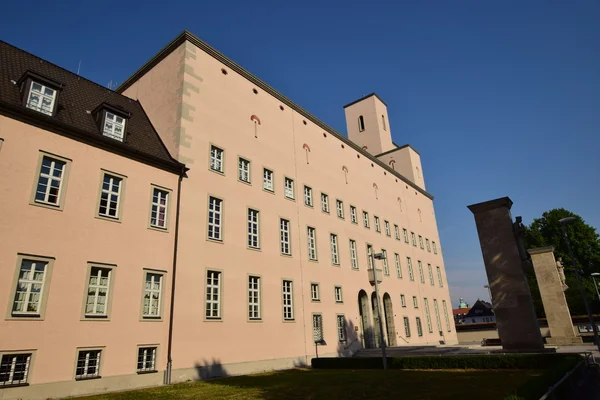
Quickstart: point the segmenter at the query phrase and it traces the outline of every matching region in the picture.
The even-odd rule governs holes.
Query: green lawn
[[[309,400],[324,399],[329,400],[378,399],[428,400],[449,399],[480,399],[491,400],[502,399],[527,380],[543,372],[532,370],[456,370],[446,371],[430,370],[426,371],[412,370],[309,370],[298,369],[292,370],[179,384],[148,389],[86,397],[87,400],[137,400],[147,399],[158,400],[221,399],[244,400]]]

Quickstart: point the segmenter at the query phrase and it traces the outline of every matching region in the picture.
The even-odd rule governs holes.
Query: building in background
[[[460,298],[458,308],[454,309],[453,310],[453,316],[456,324],[462,324],[464,323],[464,319],[470,310],[470,308],[469,304],[465,303],[463,298]]]
[[[453,310],[454,319],[456,324],[468,324],[483,323],[496,322],[494,311],[491,303],[479,299],[474,303],[472,307],[465,303],[461,297],[460,301],[459,308]]]

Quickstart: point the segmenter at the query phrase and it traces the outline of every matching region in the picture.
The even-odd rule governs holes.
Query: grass
[[[232,377],[124,392],[92,396],[82,398],[88,400],[140,400],[144,399],[163,400],[219,399],[242,400],[311,400],[324,399],[328,400],[379,399],[401,398],[405,400],[431,400],[467,398],[472,399],[501,400],[532,377],[541,375],[543,371],[533,370],[358,370],[312,370],[296,369],[292,370],[236,377]]]

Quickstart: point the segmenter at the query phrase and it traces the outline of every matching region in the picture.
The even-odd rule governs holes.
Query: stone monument
[[[468,206],[474,215],[493,303],[498,332],[504,350],[525,351],[543,351],[544,345],[533,306],[533,302],[524,271],[526,253],[517,242],[518,230],[514,228],[510,210],[513,204],[509,197],[505,197]]]
[[[564,292],[568,288],[565,283],[564,268],[560,259],[556,262],[553,251],[555,247],[545,247],[541,248],[529,249],[538,285],[550,332],[551,337],[547,338],[546,343],[554,345],[570,345],[583,343],[581,337],[575,334],[570,313]]]

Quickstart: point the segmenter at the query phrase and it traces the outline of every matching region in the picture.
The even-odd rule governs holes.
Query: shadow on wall
[[[344,327],[346,335],[346,340],[341,343],[338,339],[337,353],[339,357],[350,357],[356,353],[359,350],[363,348],[358,332],[354,323],[345,319],[344,323]]]
[[[221,364],[220,360],[212,358],[212,361],[207,360],[203,360],[202,363],[196,363],[195,368],[197,372],[197,380],[203,380],[220,377],[225,377],[229,376],[225,368]]]

